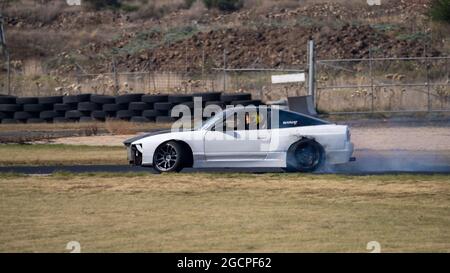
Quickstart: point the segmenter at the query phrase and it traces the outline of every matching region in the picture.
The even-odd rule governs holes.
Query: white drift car
[[[350,133],[347,126],[332,124],[326,121],[309,116],[289,111],[269,108],[254,108],[250,110],[245,107],[228,109],[215,115],[196,129],[184,131],[169,130],[145,134],[129,139],[124,142],[127,147],[129,164],[145,166],[152,166],[159,172],[169,172],[180,171],[183,167],[206,168],[235,168],[278,167],[293,171],[310,172],[315,170],[324,163],[331,164],[340,164],[352,161],[353,145],[350,141]]]

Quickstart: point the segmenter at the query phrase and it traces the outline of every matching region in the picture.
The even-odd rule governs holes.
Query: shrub
[[[192,5],[198,0],[184,0],[184,8],[188,9],[192,7]]]
[[[226,11],[232,11],[239,10],[243,5],[243,0],[203,0],[203,1],[205,5],[208,9],[214,8],[218,8],[219,10]]]
[[[121,6],[120,0],[83,0],[88,3],[89,6],[97,10],[99,10],[105,8],[111,8],[109,7],[117,8]]]
[[[433,0],[430,7],[429,14],[432,19],[436,21],[444,21],[450,23],[450,0]]]

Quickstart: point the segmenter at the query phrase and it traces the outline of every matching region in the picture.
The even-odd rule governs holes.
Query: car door
[[[238,112],[230,114],[233,116],[234,124],[230,125],[230,116],[226,117],[210,129],[205,135],[204,143],[205,157],[207,161],[244,161],[261,161],[265,159],[269,150],[271,137],[270,129],[256,126],[239,126],[240,116]],[[218,129],[222,127],[222,131]]]

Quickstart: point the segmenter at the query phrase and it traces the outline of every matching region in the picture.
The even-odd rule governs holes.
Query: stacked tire
[[[11,123],[15,123],[19,122],[14,119],[14,117],[15,113],[21,111],[22,109],[16,102],[16,97],[3,95],[4,96],[0,96],[0,118],[2,123],[7,124]]]
[[[225,108],[228,105],[261,105],[261,100],[252,100],[251,94],[246,93],[223,94],[220,92],[199,92],[191,94],[176,95],[156,94],[147,94],[137,93],[115,96],[88,94],[61,96],[31,97],[17,97],[4,95],[0,95],[0,119],[1,123],[24,123],[67,122],[104,121],[107,119],[117,119],[135,122],[173,122],[181,116],[186,108],[190,110],[192,117],[195,104],[194,98],[199,97],[202,99],[202,108],[212,105],[217,105],[221,108]],[[173,109],[178,111],[174,111],[181,115],[177,117],[171,116]],[[174,108],[180,105],[185,108]]]

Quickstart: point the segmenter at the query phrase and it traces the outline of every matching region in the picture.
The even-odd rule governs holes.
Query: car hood
[[[148,137],[157,135],[170,133],[175,132],[170,129],[166,129],[168,130],[163,130],[151,132],[145,133],[139,135],[128,139],[123,142],[124,145],[128,147],[129,146],[130,146],[132,142]],[[187,130],[190,131],[195,131],[193,130]]]
[[[128,139],[123,142],[124,145],[127,146],[131,145],[132,142],[145,138],[151,136],[163,134],[168,133],[172,132],[171,131],[170,129],[166,130],[163,130],[151,132],[146,133],[142,134],[139,135]]]

